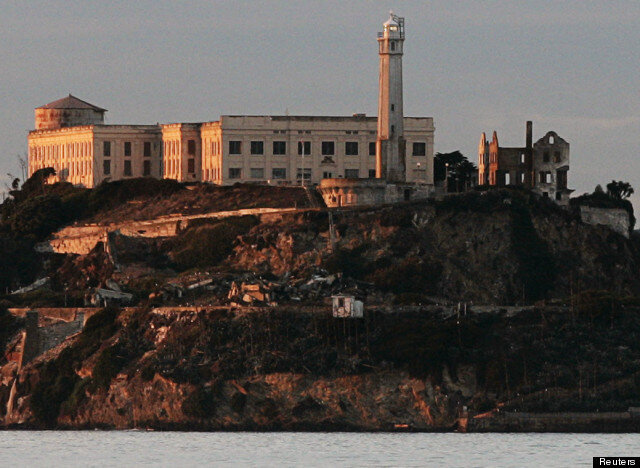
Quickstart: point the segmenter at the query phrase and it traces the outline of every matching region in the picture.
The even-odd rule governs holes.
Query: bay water
[[[555,467],[592,466],[592,456],[640,456],[640,434],[538,434],[534,433],[514,434],[340,433],[306,433],[284,432],[262,433],[107,431],[0,431],[0,467],[79,466],[151,466],[174,467],[228,466],[387,466],[468,467]]]

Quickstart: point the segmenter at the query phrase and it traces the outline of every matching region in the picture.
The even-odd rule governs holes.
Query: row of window
[[[287,155],[287,141],[272,141],[272,155]],[[333,141],[321,141],[321,154],[324,156],[331,156],[335,155],[336,143]],[[344,153],[348,156],[357,156],[359,153],[359,143],[355,141],[345,141]],[[250,154],[255,155],[264,155],[264,141],[250,141]],[[297,148],[298,155],[311,155],[312,146],[310,141],[298,141]],[[412,156],[426,156],[426,142],[414,142],[412,146]],[[242,154],[242,141],[229,141],[229,155],[238,155]],[[376,142],[369,142],[369,156],[376,156]]]
[[[103,157],[110,157],[111,155],[112,146],[111,141],[103,141]],[[128,157],[132,156],[132,142],[128,141],[124,141],[123,146],[124,156]],[[151,142],[143,142],[143,157],[151,157]]]
[[[125,160],[123,168],[123,176],[133,176],[132,165],[132,160]],[[151,160],[143,160],[143,176],[151,176]],[[111,160],[103,160],[103,174],[106,176],[111,175]]]
[[[271,179],[276,180],[283,180],[287,179],[287,168],[272,168],[271,175]],[[265,168],[250,168],[250,178],[264,180],[265,178]],[[304,176],[305,179],[311,179],[311,168],[297,168],[297,179],[300,180]],[[242,179],[242,168],[229,168],[229,179]],[[345,169],[344,174],[344,178],[360,178],[360,173],[359,169]],[[330,178],[337,177],[332,172],[323,172],[323,178]],[[371,169],[368,172],[368,178],[375,178],[376,174],[375,169]]]

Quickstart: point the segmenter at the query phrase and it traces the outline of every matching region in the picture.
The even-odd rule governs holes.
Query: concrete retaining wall
[[[36,250],[43,252],[53,252],[57,253],[86,255],[95,247],[98,242],[106,242],[108,233],[118,231],[124,235],[132,237],[147,237],[151,238],[175,236],[181,229],[185,229],[192,221],[202,219],[221,219],[236,216],[259,215],[274,213],[283,213],[301,210],[294,208],[254,208],[185,216],[180,215],[163,217],[145,221],[130,221],[105,225],[95,225],[69,226],[55,233],[51,240],[38,244]]]

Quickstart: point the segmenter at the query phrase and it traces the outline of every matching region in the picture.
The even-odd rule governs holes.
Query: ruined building
[[[380,57],[380,94],[378,118],[359,114],[350,116],[274,116],[224,115],[214,121],[195,123],[177,123],[150,125],[105,125],[104,119],[105,110],[70,95],[35,110],[35,128],[28,136],[29,175],[41,168],[52,167],[57,171],[56,179],[92,188],[103,181],[142,176],[173,179],[183,182],[208,182],[218,184],[245,182],[279,184],[318,183],[323,179],[368,179],[375,184],[384,180],[433,187],[434,125],[431,117],[404,117],[402,106],[402,75],[401,62],[404,37],[404,19],[392,16],[378,37]]]
[[[506,186],[514,185],[527,187],[542,196],[552,198],[562,205],[567,205],[570,194],[574,191],[568,188],[568,176],[570,153],[570,144],[552,131],[548,132],[541,138],[532,144],[532,121],[527,121],[526,126],[526,143],[524,147],[503,147],[499,145],[497,133],[493,132],[491,141],[487,140],[485,133],[481,134],[478,151],[478,185]]]

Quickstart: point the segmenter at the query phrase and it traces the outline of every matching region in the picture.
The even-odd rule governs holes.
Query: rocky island
[[[583,223],[576,208],[565,209],[525,189],[476,190],[444,198],[369,207],[327,209],[315,194],[302,188],[242,185],[220,187],[147,179],[107,182],[94,189],[79,189],[65,183],[47,184],[36,174],[2,206],[2,259],[0,332],[0,422],[4,428],[136,428],[206,430],[632,431],[640,429],[640,424],[640,303],[640,241],[607,228]],[[338,313],[334,297],[362,301],[362,315]]]

